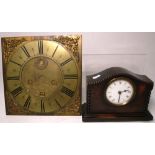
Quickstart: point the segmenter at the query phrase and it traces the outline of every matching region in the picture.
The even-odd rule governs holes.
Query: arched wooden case
[[[93,75],[87,76],[87,102],[83,104],[83,109],[82,118],[84,122],[95,121],[143,121],[152,120],[153,116],[149,113],[148,108],[148,107],[151,91],[153,88],[153,81],[148,78],[147,76],[143,75],[139,75],[120,67],[113,67]],[[105,92],[107,87],[111,80],[116,79],[117,78],[124,78],[130,80],[134,87],[134,94],[132,98],[128,103],[128,104],[121,106],[117,106],[110,103],[107,99],[105,95]],[[98,78],[93,78],[96,77]]]

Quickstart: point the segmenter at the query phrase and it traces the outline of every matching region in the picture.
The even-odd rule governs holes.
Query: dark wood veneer
[[[139,75],[129,71],[123,68],[117,67],[113,67],[94,75],[87,76],[87,101],[88,102],[83,105],[83,112],[82,117],[83,121],[131,121],[152,120],[153,116],[149,113],[148,109],[148,105],[151,92],[153,88],[153,81],[148,78],[147,76],[143,75]],[[135,92],[136,92],[133,98],[128,104],[121,106],[116,106],[110,103],[109,102],[106,98],[105,93],[107,87],[110,81],[115,78],[121,78],[121,77],[129,79],[133,84],[135,88]],[[97,79],[93,79],[93,77],[99,75],[101,76]]]

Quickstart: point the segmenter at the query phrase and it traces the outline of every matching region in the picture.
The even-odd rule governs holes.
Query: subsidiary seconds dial
[[[118,79],[112,80],[112,81],[108,86],[106,90],[106,97],[109,102],[115,105],[119,105],[118,106],[129,104],[128,103],[132,98],[134,94],[134,88],[131,82],[128,80],[124,78],[123,79],[119,78]]]

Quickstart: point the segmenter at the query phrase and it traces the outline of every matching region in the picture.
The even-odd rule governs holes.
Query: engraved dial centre
[[[36,97],[49,97],[51,93],[52,94],[55,94],[62,84],[62,74],[60,69],[56,62],[49,58],[44,56],[40,56],[29,60],[24,66],[22,69],[21,76],[22,83],[27,92],[28,93]]]

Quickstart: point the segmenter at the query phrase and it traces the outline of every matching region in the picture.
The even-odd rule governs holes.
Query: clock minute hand
[[[123,92],[119,91],[118,92],[119,96],[118,101],[119,104],[121,93]]]

